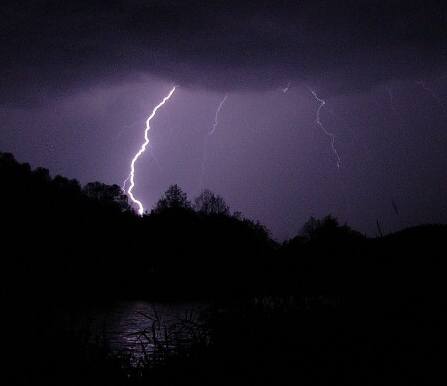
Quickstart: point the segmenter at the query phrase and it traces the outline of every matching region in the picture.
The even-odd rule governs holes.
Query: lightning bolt
[[[326,105],[326,101],[325,100],[320,98],[314,90],[310,88],[308,88],[308,89],[313,96],[318,103],[319,101],[319,105],[316,112],[316,116],[315,123],[320,127],[324,134],[330,138],[332,152],[336,158],[337,162],[337,168],[340,169],[341,165],[341,158],[336,148],[335,143],[336,136],[332,133],[328,131],[322,123],[321,120],[321,111],[324,107]]]
[[[150,126],[150,122],[154,117],[159,109],[168,101],[176,90],[176,85],[170,91],[167,96],[165,96],[161,102],[154,108],[152,112],[149,116],[146,121],[146,125],[144,133],[144,141],[140,148],[133,158],[130,165],[130,173],[128,177],[123,183],[124,189],[126,184],[126,183],[130,181],[130,184],[127,193],[130,198],[132,202],[138,206],[138,212],[140,216],[144,214],[144,208],[142,203],[134,197],[133,190],[135,186],[135,165],[140,156],[145,152],[147,147],[149,143],[149,139],[148,134],[151,128]]]
[[[224,96],[218,105],[218,106],[215,113],[214,120],[211,130],[208,132],[204,139],[203,149],[203,153],[201,171],[200,184],[200,188],[203,189],[203,184],[205,169],[205,165],[207,156],[208,138],[213,135],[217,128],[219,123],[218,118],[221,111],[228,97],[228,94],[225,94]]]
[[[151,148],[149,146],[148,150],[151,157],[155,162],[155,163],[160,171],[162,170],[160,163],[156,156],[154,154]],[[124,181],[122,183],[121,188],[124,193],[126,193],[126,186],[130,179],[130,175],[128,175]]]

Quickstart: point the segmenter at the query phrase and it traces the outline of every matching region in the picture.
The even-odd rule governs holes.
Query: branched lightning
[[[144,141],[140,148],[133,158],[130,165],[130,173],[127,179],[124,181],[123,186],[125,187],[126,183],[130,181],[130,184],[127,193],[133,203],[135,203],[138,207],[138,211],[139,215],[143,215],[144,211],[143,204],[137,199],[135,197],[132,191],[135,186],[135,179],[134,181],[135,173],[135,165],[140,156],[145,152],[147,147],[149,143],[149,139],[148,134],[151,128],[150,123],[151,119],[155,116],[157,112],[171,97],[176,89],[175,85],[170,91],[167,96],[165,96],[161,102],[154,108],[152,112],[149,116],[146,121],[146,127],[144,133]]]
[[[313,89],[308,88],[308,89],[314,97],[317,102],[319,102],[319,105],[316,112],[316,117],[315,121],[317,125],[321,128],[325,135],[329,137],[331,141],[331,145],[332,151],[336,158],[337,162],[337,168],[339,168],[340,170],[341,164],[341,157],[340,157],[335,145],[335,141],[336,137],[333,133],[329,132],[322,123],[321,120],[321,116],[320,118],[321,111],[326,104],[326,101],[320,98],[317,94]]]

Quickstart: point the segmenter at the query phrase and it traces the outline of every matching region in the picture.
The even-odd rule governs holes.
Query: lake
[[[156,303],[141,301],[133,301],[131,302],[119,302],[112,305],[83,308],[70,313],[66,318],[66,325],[79,333],[87,335],[89,340],[103,343],[114,352],[130,354],[134,360],[156,360],[163,359],[167,354],[187,348],[193,340],[206,339],[206,333],[199,316],[207,308],[207,304],[197,303]]]

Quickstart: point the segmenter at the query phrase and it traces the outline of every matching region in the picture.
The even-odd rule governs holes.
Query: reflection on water
[[[193,340],[204,339],[205,333],[204,329],[200,322],[199,313],[205,309],[205,305],[196,303],[178,304],[169,304],[138,302],[121,302],[112,306],[83,310],[77,317],[76,328],[89,330],[91,334],[91,339],[99,340],[105,343],[114,351],[127,352],[139,359],[162,359],[166,354],[185,348]]]

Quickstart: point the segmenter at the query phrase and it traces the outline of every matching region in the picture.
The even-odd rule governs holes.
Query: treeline
[[[239,213],[230,213],[229,207],[221,197],[207,190],[203,191],[192,203],[177,185],[172,185],[160,199],[152,211],[140,217],[131,208],[120,187],[116,185],[109,186],[98,182],[89,183],[82,187],[79,182],[59,176],[51,177],[48,169],[38,168],[32,170],[29,164],[18,163],[11,154],[0,153],[0,211],[3,224],[3,254],[8,274],[6,289],[15,293],[22,291],[52,296],[95,297],[195,296],[215,292],[237,291],[257,276],[256,272],[262,270],[263,261],[270,258],[276,247],[266,228],[259,223],[245,218]]]
[[[442,367],[440,337],[445,325],[445,244],[447,229],[446,225],[426,225],[375,238],[368,238],[332,217],[308,219],[299,235],[281,244],[274,242],[265,227],[230,211],[224,199],[207,190],[191,202],[177,185],[170,186],[151,212],[141,217],[135,214],[118,186],[90,183],[83,187],[76,181],[57,176],[52,178],[47,170],[16,162],[11,154],[0,154],[0,194],[2,283],[6,364],[2,379],[8,385],[60,384],[75,385],[121,385],[248,384],[269,385],[288,384],[292,380],[304,385],[355,384],[437,384]],[[87,334],[79,336],[63,328],[71,322],[64,320],[60,307],[76,312],[75,301],[112,300],[127,298],[180,300],[206,298],[211,306],[205,320],[210,333],[210,343],[199,342],[183,355],[168,360],[163,366],[128,369],[127,357],[118,357],[104,346],[94,344]]]
[[[18,163],[11,154],[0,153],[0,211],[3,225],[2,244],[5,289],[8,293],[66,299],[138,297],[179,299],[183,297],[238,297],[248,295],[296,294],[338,299],[374,298],[399,293],[405,296],[416,288],[414,283],[419,282],[424,291],[438,283],[428,278],[437,273],[444,262],[439,251],[444,249],[445,226],[428,226],[415,228],[385,237],[370,239],[330,216],[323,219],[308,219],[300,234],[282,244],[276,243],[262,224],[245,218],[239,213],[232,213],[222,197],[206,190],[191,202],[178,185],[170,186],[151,211],[141,217],[135,214],[119,186],[93,182],[82,187],[77,181],[58,176],[52,178],[48,170]]]

